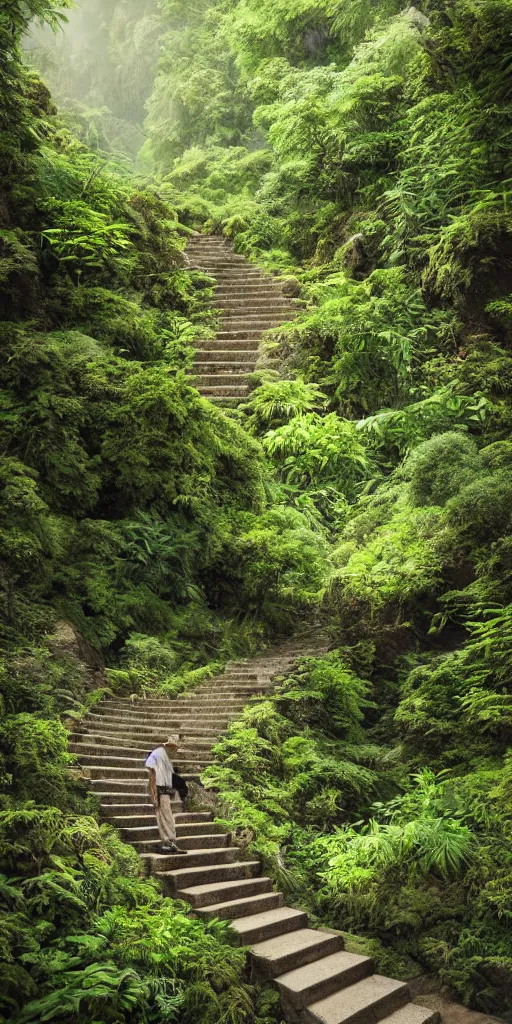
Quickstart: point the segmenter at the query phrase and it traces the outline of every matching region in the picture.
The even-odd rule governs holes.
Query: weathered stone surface
[[[46,644],[50,652],[60,660],[69,660],[82,670],[86,689],[98,689],[107,685],[104,662],[100,652],[94,649],[90,643],[84,639],[71,622],[63,619],[58,621],[55,626],[54,631],[47,639]]]
[[[202,395],[213,403],[227,407],[235,407],[248,398],[247,375],[253,372],[258,362],[260,342],[265,332],[292,319],[297,311],[290,298],[300,294],[300,284],[295,278],[275,279],[241,256],[236,254],[230,242],[223,238],[212,236],[197,235],[190,240],[187,251],[189,266],[195,266],[208,272],[216,281],[214,305],[220,316],[219,330],[215,338],[201,342],[201,348],[197,350],[194,368],[195,385]]]
[[[283,295],[290,298],[298,298],[301,294],[301,284],[297,278],[290,276],[282,279],[281,288]]]

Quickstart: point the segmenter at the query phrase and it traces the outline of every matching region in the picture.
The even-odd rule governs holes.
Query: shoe
[[[159,851],[163,854],[186,854],[188,851],[181,849],[177,845],[173,843],[174,844],[163,844]]]
[[[176,844],[172,844],[172,848],[171,852],[174,854],[186,854],[189,852],[188,851],[181,848],[177,845]]]

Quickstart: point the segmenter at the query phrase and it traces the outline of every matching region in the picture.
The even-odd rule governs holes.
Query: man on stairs
[[[188,852],[179,848],[176,843],[176,828],[174,816],[172,810],[172,800],[175,795],[173,780],[174,769],[172,759],[178,752],[178,737],[172,735],[163,745],[157,748],[148,756],[145,765],[149,772],[149,794],[155,809],[158,827],[162,843],[160,850],[161,854],[183,854]]]

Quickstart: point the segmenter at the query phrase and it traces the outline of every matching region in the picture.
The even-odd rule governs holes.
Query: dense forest
[[[270,1024],[281,1019],[275,993],[252,983],[226,923],[201,924],[140,874],[138,856],[104,824],[67,747],[66,719],[78,720],[106,694],[177,693],[226,663],[314,625],[329,637],[329,653],[304,660],[274,696],[252,703],[220,744],[203,780],[221,794],[217,813],[245,848],[257,854],[284,891],[323,924],[341,929],[386,972],[405,979],[424,977],[467,1005],[512,1022],[512,0],[365,0],[82,0],[8,0],[0,6],[0,342],[1,346],[0,567],[0,1021],[88,1024]],[[224,236],[248,259],[289,282],[304,303],[296,320],[268,333],[248,400],[236,410],[221,410],[198,393],[189,374],[196,345],[216,332],[212,279],[186,265],[186,240],[194,230]]]

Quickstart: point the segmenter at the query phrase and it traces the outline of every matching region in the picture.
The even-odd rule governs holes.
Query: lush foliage
[[[115,660],[111,684],[133,688],[163,679],[172,692],[212,649],[221,658],[314,611],[321,593],[334,651],[302,669],[276,698],[253,706],[220,746],[209,779],[222,790],[224,816],[278,878],[323,919],[361,934],[384,971],[434,973],[463,999],[483,1011],[511,1015],[511,810],[511,394],[512,390],[510,0],[421,0],[412,8],[393,0],[174,0],[136,5],[109,0],[99,29],[90,0],[79,31],[102,41],[75,72],[78,31],[64,37],[58,71],[45,35],[37,59],[67,99],[86,100],[90,109],[74,107],[75,133],[111,153],[104,167],[54,119],[46,92],[16,56],[0,65],[6,142],[0,154],[7,214],[2,219],[0,283],[5,320],[5,423],[14,436],[5,467],[5,617],[11,645],[37,630],[57,608]],[[180,240],[191,226],[225,234],[249,258],[285,278],[283,286],[306,301],[296,320],[267,335],[265,347],[278,369],[256,374],[246,407],[229,420],[199,400],[184,378],[190,345],[211,325],[194,284],[179,266]],[[113,146],[133,153],[145,100],[147,113],[139,166],[153,183],[141,192],[113,161]],[[34,760],[64,770],[65,747],[57,724],[50,737],[34,739]],[[33,1],[0,18],[5,39],[25,29],[30,13],[52,17],[49,3]],[[52,782],[58,807],[79,794],[63,796],[62,776]],[[7,693],[16,693],[16,660]],[[136,53],[143,73],[132,75]]]
[[[156,188],[138,182],[114,152],[103,120],[94,140],[87,111],[80,110],[72,121],[61,119],[42,80],[24,65],[18,43],[34,17],[57,29],[68,3],[13,1],[0,10],[0,295],[1,403],[0,516],[1,726],[0,730],[1,1016],[26,1024],[42,1020],[104,1021],[265,1022],[275,1019],[274,1000],[247,983],[244,955],[233,948],[227,926],[204,927],[140,878],[137,857],[95,819],[96,807],[68,750],[68,727],[107,692],[130,694],[159,685],[171,695],[194,683],[235,654],[248,652],[318,603],[326,559],[324,540],[301,513],[273,497],[260,444],[235,421],[200,397],[188,375],[194,342],[213,333],[209,278],[186,271],[182,254],[188,233]]]
[[[73,1019],[78,1024],[100,1019],[106,1024],[122,1021],[211,1022],[270,1024],[274,1020],[271,997],[246,983],[244,950],[233,948],[228,924],[217,922],[207,925],[191,920],[184,905],[161,896],[152,880],[141,880],[138,854],[119,842],[113,829],[98,826],[93,819],[61,814],[55,807],[44,810],[28,805],[23,809],[0,815],[0,858],[2,870],[16,875],[0,874],[1,929],[0,934],[0,1019],[25,1024]]]
[[[260,856],[270,874],[289,896],[329,925],[345,930],[348,947],[372,955],[381,971],[409,978],[427,972],[436,973],[463,998],[497,1014],[506,1006],[508,969],[512,952],[510,937],[511,820],[510,759],[500,757],[510,739],[509,697],[474,687],[466,675],[469,662],[475,675],[487,669],[482,652],[488,633],[468,645],[464,668],[450,664],[454,655],[430,660],[430,667],[404,670],[394,728],[390,717],[396,690],[392,678],[374,683],[372,702],[370,687],[349,665],[359,648],[306,660],[274,698],[254,703],[216,749],[217,763],[206,771],[206,779],[220,791],[220,819],[234,827],[238,842]],[[467,697],[443,689],[435,676],[453,672],[453,686],[466,687]],[[410,690],[421,717],[421,737],[410,728]],[[421,672],[423,698],[415,681]],[[451,737],[460,738],[456,752],[451,744]]]

